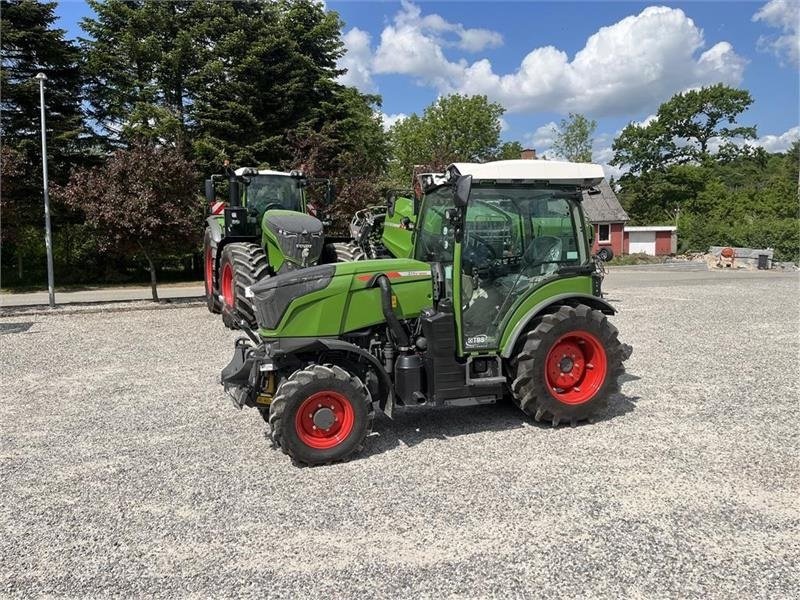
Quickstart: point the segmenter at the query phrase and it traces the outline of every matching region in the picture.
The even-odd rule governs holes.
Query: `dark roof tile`
[[[627,222],[629,218],[607,180],[603,179],[596,187],[600,190],[600,194],[590,194],[586,191],[583,192],[583,208],[589,220],[593,223],[622,222]]]

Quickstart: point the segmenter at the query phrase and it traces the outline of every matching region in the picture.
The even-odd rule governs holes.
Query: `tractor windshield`
[[[258,212],[259,220],[267,210],[281,209],[299,212],[304,212],[303,197],[303,191],[297,178],[284,175],[259,175],[251,177],[247,189],[247,206]]]
[[[496,338],[501,324],[528,292],[556,275],[561,267],[580,265],[589,259],[585,239],[580,233],[580,192],[573,189],[511,185],[478,186],[472,188],[466,215],[461,264],[462,318],[465,347],[471,349],[496,347]]]

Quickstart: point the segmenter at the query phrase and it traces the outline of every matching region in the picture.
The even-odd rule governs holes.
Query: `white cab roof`
[[[473,180],[518,181],[546,181],[557,184],[578,185],[588,187],[594,186],[604,179],[604,172],[600,165],[588,163],[578,163],[542,160],[531,160],[519,159],[479,163],[455,163],[451,165],[462,175],[472,175]]]
[[[258,175],[267,175],[290,176],[290,172],[282,172],[271,170],[267,170],[261,169],[257,171]],[[241,167],[234,171],[237,176],[242,176],[249,169],[245,167]]]

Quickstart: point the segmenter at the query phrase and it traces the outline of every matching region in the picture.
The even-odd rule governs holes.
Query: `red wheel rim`
[[[223,268],[221,282],[221,289],[225,305],[230,308],[232,308],[234,304],[233,281],[233,272],[230,264],[225,264]]]
[[[355,419],[354,409],[348,398],[337,392],[327,390],[313,394],[302,403],[295,416],[295,426],[298,437],[303,443],[312,448],[319,449],[330,449],[345,441],[353,430]]]
[[[550,393],[560,402],[571,405],[582,404],[592,399],[604,382],[607,370],[607,357],[604,347],[597,337],[587,331],[574,331],[560,337],[553,345],[547,355],[545,363],[545,376]]]
[[[206,291],[209,296],[213,294],[213,265],[211,249],[207,248],[205,255],[205,265]]]

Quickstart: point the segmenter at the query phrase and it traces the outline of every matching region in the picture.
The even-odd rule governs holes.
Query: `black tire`
[[[601,261],[607,262],[613,259],[614,255],[612,250],[608,247],[602,247],[597,251],[597,256]]]
[[[208,310],[214,314],[219,314],[222,310],[222,304],[219,299],[218,294],[218,275],[216,265],[217,246],[213,242],[210,229],[206,228],[204,235],[204,246],[203,244],[205,297]]]
[[[366,254],[357,244],[353,242],[347,243],[335,243],[331,244],[333,252],[336,258],[336,262],[340,263],[345,262],[352,262],[366,259]]]
[[[555,426],[565,422],[574,425],[583,420],[592,420],[606,407],[609,396],[619,391],[619,378],[624,372],[623,360],[627,358],[625,349],[618,339],[618,332],[603,313],[580,303],[577,307],[563,306],[555,313],[544,316],[538,326],[527,334],[521,350],[512,363],[511,370],[514,375],[511,388],[515,403],[526,413],[538,421],[549,421]],[[578,403],[566,403],[553,386],[548,383],[547,360],[551,350],[558,344],[569,343],[571,336],[584,337],[591,352],[594,342],[599,343],[598,353],[601,349],[605,359],[605,372],[599,375],[587,368],[581,370],[585,382],[596,380],[580,390],[584,383],[574,386],[574,394],[587,396]],[[587,365],[601,362],[598,356],[592,360],[588,358],[582,362]],[[565,368],[577,364],[566,357]]]
[[[269,410],[270,435],[273,443],[300,465],[321,465],[344,460],[362,450],[365,439],[371,430],[374,415],[368,390],[360,379],[336,365],[312,365],[293,373],[279,385]],[[341,441],[337,436],[323,438],[322,443],[334,443],[329,447],[322,448],[310,446],[305,440],[309,438],[309,434],[302,431],[302,423],[298,425],[298,413],[306,402],[313,403],[327,394],[333,394],[345,410],[351,410],[350,420],[343,419],[339,426],[343,427],[345,422],[353,422]],[[318,414],[309,412],[309,427]],[[320,403],[319,410],[328,409]],[[344,403],[349,404],[350,408],[343,407]],[[301,416],[305,417],[306,408]],[[334,422],[331,427],[337,426]]]
[[[245,289],[269,275],[267,257],[263,248],[257,244],[249,243],[232,243],[225,246],[222,252],[218,276],[220,293],[223,298],[223,304],[228,304],[224,297],[225,276],[226,268],[230,268],[232,275],[233,306],[251,327],[256,327],[256,322],[253,304],[250,299],[246,297]],[[237,329],[235,323],[223,311],[223,321],[228,328]]]

